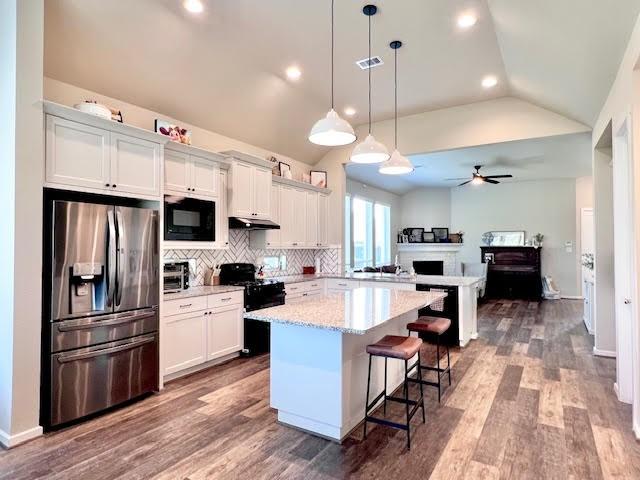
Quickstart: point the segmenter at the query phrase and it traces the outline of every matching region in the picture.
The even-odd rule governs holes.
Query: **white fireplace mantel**
[[[443,261],[443,274],[447,276],[461,275],[461,270],[458,255],[464,244],[459,243],[398,243],[397,247],[399,262],[405,270],[409,271],[413,266],[413,261],[430,260]]]
[[[399,253],[404,251],[409,252],[458,252],[463,247],[463,243],[397,243],[397,249]]]

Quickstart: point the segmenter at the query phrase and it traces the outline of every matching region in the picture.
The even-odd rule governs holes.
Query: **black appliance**
[[[176,293],[189,288],[189,282],[190,272],[189,261],[165,261],[163,268],[163,293]]]
[[[47,428],[59,426],[128,401],[157,389],[159,374],[158,339],[159,268],[158,203],[45,189],[44,203],[42,368],[41,373],[41,422]]]
[[[196,241],[211,242],[215,241],[215,202],[206,200],[176,196],[165,195],[164,202],[164,239],[167,241]]]
[[[253,264],[245,263],[230,263],[221,265],[220,276],[220,283],[224,285],[236,285],[244,287],[244,302],[246,311],[252,311],[285,304],[285,292],[284,283],[275,280],[263,279],[255,279],[256,269]],[[249,356],[270,352],[270,323],[244,318],[244,347],[243,354]]]
[[[259,230],[280,229],[281,227],[277,224],[270,220],[264,220],[253,218],[229,217],[229,229]]]
[[[416,274],[421,275],[434,275],[443,276],[443,261],[413,261],[413,267]]]
[[[454,286],[449,286],[430,284],[416,284],[416,291],[434,291],[443,292],[448,295],[442,300],[419,310],[419,316],[431,316],[448,318],[452,321],[449,330],[442,336],[442,344],[447,344],[451,346],[459,346],[459,319],[458,296],[458,287]],[[423,338],[429,340],[428,335]]]

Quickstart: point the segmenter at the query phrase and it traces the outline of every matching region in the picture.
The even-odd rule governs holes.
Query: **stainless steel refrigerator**
[[[46,427],[54,427],[100,411],[157,389],[159,367],[158,340],[159,258],[158,209],[116,204],[121,199],[80,197],[82,201],[61,199],[66,194],[45,192],[47,220],[45,224],[45,274],[43,348],[42,422]]]

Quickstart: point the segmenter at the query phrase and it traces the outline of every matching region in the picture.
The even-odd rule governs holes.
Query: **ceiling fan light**
[[[311,143],[324,146],[341,146],[351,144],[356,140],[356,136],[353,127],[336,113],[332,108],[326,116],[315,123],[310,132],[308,138]]]
[[[474,185],[479,185],[483,183],[484,183],[484,181],[482,177],[474,175],[474,177],[471,182]]]
[[[370,134],[368,134],[364,141],[358,144],[354,149],[351,155],[351,162],[359,164],[372,164],[381,163],[387,161],[390,157],[388,150],[383,144],[379,142]]]
[[[403,156],[396,148],[391,155],[390,159],[382,164],[379,168],[379,173],[389,175],[401,175],[411,173],[414,169],[413,165],[407,157]]]

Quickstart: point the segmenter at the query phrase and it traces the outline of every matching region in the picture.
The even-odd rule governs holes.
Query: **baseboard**
[[[636,440],[640,441],[640,425],[634,423],[632,429],[636,438]]]
[[[616,351],[602,350],[595,347],[593,349],[593,354],[597,356],[608,357],[615,358],[616,356]]]
[[[620,398],[618,384],[617,382],[614,382],[613,388],[614,390],[614,392],[618,401],[621,401]]]
[[[41,436],[43,433],[43,428],[40,426],[38,426],[33,428],[19,433],[14,435],[10,435],[0,429],[0,444],[7,448],[11,448],[35,438]]]
[[[561,299],[576,300],[584,300],[584,297],[582,296],[575,296],[565,295],[561,295]]]

